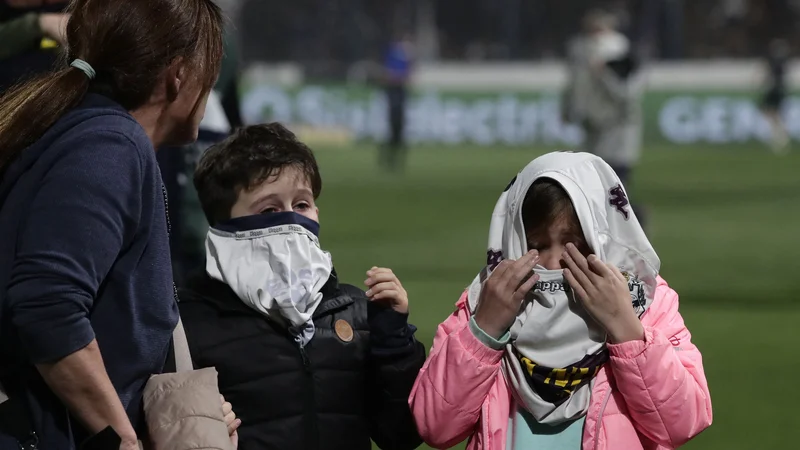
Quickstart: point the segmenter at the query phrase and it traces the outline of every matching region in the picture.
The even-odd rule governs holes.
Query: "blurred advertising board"
[[[575,147],[582,142],[582,133],[578,127],[563,123],[560,117],[559,95],[557,90],[525,91],[461,91],[438,88],[414,89],[407,108],[407,137],[410,142],[420,144],[455,145],[518,146],[537,145]],[[338,130],[337,136],[344,135],[363,141],[381,141],[387,133],[387,110],[382,90],[372,87],[345,85],[303,85],[292,87],[260,84],[250,86],[242,91],[242,108],[246,123],[277,121],[301,126],[305,129]],[[659,91],[650,89],[642,98],[645,143],[729,145],[769,139],[769,127],[759,110],[758,97],[748,92]],[[789,97],[784,105],[784,118],[792,138],[800,139],[800,97]]]

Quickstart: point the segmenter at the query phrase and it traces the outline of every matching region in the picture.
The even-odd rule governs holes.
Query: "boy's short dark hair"
[[[236,202],[241,191],[251,189],[273,176],[278,176],[285,167],[293,166],[298,168],[306,175],[315,199],[319,196],[322,186],[321,178],[316,160],[311,149],[297,139],[293,133],[278,122],[244,127],[237,130],[225,140],[209,148],[202,156],[195,171],[194,183],[205,215],[210,225],[229,219],[232,207]]]

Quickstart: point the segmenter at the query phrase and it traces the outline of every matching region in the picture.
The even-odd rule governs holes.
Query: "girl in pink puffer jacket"
[[[469,450],[658,449],[678,447],[708,427],[712,420],[710,396],[700,356],[678,310],[678,296],[658,274],[660,262],[631,209],[627,195],[614,171],[598,157],[583,153],[556,152],[534,159],[508,186],[495,207],[491,222],[487,265],[456,304],[456,310],[438,329],[431,354],[417,379],[409,401],[421,436],[431,447],[448,448],[469,437]]]

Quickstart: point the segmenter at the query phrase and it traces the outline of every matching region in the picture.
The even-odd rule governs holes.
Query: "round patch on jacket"
[[[353,340],[354,334],[353,329],[349,323],[342,319],[340,319],[335,322],[335,331],[337,335],[341,340],[345,342],[349,342]]]

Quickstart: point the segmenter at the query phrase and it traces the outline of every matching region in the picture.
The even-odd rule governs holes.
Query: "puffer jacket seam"
[[[428,371],[424,371],[424,376],[431,380],[430,385],[432,389],[448,406],[452,407],[462,414],[469,415],[474,415],[474,413],[470,413],[461,409],[458,405],[453,404],[446,399],[444,395],[439,392],[436,387],[429,375]],[[421,371],[420,375],[423,375]]]
[[[164,423],[160,424],[155,430],[161,430],[187,420],[199,418],[209,419],[217,422],[224,423],[224,420],[219,418],[208,415],[200,414],[193,414],[189,415]]]
[[[670,443],[674,440],[670,434],[669,426],[668,428],[659,408],[675,395],[678,391],[678,388],[673,393],[667,400],[660,405],[657,406],[650,391],[650,387],[645,384],[648,397],[652,405],[661,425],[669,439]],[[638,374],[639,378],[644,382],[644,378],[638,359],[635,364]],[[684,384],[686,381],[685,376],[683,382]],[[683,384],[679,385],[682,386]]]

